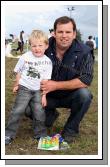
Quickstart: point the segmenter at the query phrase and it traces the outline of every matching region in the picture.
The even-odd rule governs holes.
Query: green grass
[[[90,89],[92,92],[94,97],[90,107],[80,125],[80,133],[78,137],[76,137],[75,142],[71,144],[70,145],[70,149],[57,151],[47,151],[39,150],[38,151],[37,146],[38,142],[33,139],[33,133],[32,124],[31,120],[30,120],[24,116],[21,121],[15,140],[11,143],[11,145],[6,146],[6,155],[97,155],[98,153],[98,90],[98,80],[97,82],[98,74],[98,65],[96,61],[94,68],[94,77],[91,87],[90,85]],[[5,90],[5,96],[6,102],[5,100],[6,116],[6,123],[7,123],[12,105],[14,101],[15,97],[12,92],[12,89],[14,78],[12,74],[13,69],[18,59],[6,58],[6,72],[5,76],[6,80]],[[54,124],[54,129],[48,129],[48,132],[52,133],[53,131],[57,133],[62,129],[69,115],[69,111],[67,109],[61,108],[63,109],[58,109],[60,115],[59,117]]]

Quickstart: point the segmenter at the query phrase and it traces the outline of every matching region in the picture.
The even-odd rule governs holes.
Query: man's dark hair
[[[76,31],[76,24],[74,20],[74,19],[71,18],[67,16],[62,16],[64,17],[61,17],[55,20],[54,25],[54,31],[56,31],[57,25],[60,24],[66,24],[70,22],[73,24],[73,31]]]

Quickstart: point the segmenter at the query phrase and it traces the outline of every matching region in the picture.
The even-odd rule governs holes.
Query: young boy
[[[23,115],[28,104],[30,102],[33,114],[34,134],[35,134],[34,138],[38,139],[43,136],[46,136],[46,128],[44,123],[45,121],[45,113],[43,109],[46,105],[46,93],[44,92],[41,93],[40,88],[40,84],[41,80],[44,80],[51,79],[52,68],[52,64],[50,59],[45,55],[44,54],[45,51],[48,47],[48,37],[42,31],[38,30],[33,30],[29,38],[29,40],[31,51],[29,51],[21,56],[18,62],[15,67],[14,72],[16,72],[16,81],[13,90],[14,93],[18,92],[17,93],[17,94],[14,105],[11,111],[11,115],[6,128],[5,135],[5,144],[10,144],[13,138],[14,139],[15,138],[17,130],[19,126],[19,121],[22,115]]]

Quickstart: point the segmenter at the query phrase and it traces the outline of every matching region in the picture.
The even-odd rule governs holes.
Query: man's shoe
[[[5,136],[5,143],[6,145],[11,144],[12,138],[9,136]]]
[[[56,110],[53,112],[48,113],[48,116],[46,113],[46,117],[45,126],[48,127],[52,127],[56,119],[58,118],[59,114]],[[49,111],[48,110],[48,112],[49,112]]]
[[[61,136],[65,139],[63,140],[66,141],[68,143],[73,143],[74,141],[74,137],[72,136]]]
[[[62,136],[65,142],[66,141],[68,143],[73,143],[75,141],[75,137],[79,134],[74,134],[62,133]]]

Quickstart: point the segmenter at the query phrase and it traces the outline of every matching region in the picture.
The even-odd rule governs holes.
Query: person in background
[[[5,56],[7,57],[11,57],[12,55],[11,56],[12,45],[11,47],[12,43],[10,41],[9,43],[7,39],[5,39]]]
[[[23,52],[24,47],[23,49],[24,45],[24,41],[23,37],[24,31],[22,30],[19,35],[18,38],[18,46],[16,50],[17,51],[21,50],[20,51],[21,55]]]
[[[88,45],[91,49],[91,53],[93,56],[94,58],[94,49],[96,49],[96,43],[92,36],[88,36],[88,40],[86,41],[86,45]]]
[[[43,80],[47,81],[45,80],[51,79],[52,67],[52,63],[50,59],[44,54],[45,51],[48,47],[48,38],[46,34],[40,30],[33,30],[29,38],[29,41],[31,50],[22,55],[18,61],[14,69],[14,71],[16,74],[16,80],[13,89],[13,93],[17,93],[16,99],[11,111],[11,113],[5,132],[5,144],[10,144],[13,139],[15,138],[18,127],[19,127],[20,119],[24,113],[27,106],[30,102],[30,104],[32,111],[33,118],[34,132],[34,137],[35,139],[39,139],[39,138],[47,135],[45,124],[45,115],[44,108],[47,104],[46,96],[46,92],[44,91],[40,92],[40,82]]]
[[[54,37],[54,30],[53,29],[49,29],[50,35],[49,33],[48,38],[52,37],[53,35]]]

